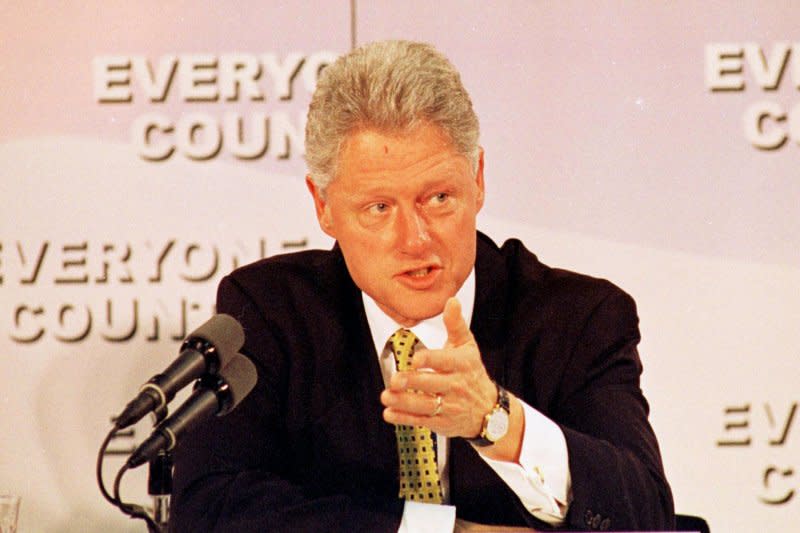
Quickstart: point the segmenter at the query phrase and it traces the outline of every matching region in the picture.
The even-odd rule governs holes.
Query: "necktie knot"
[[[411,369],[411,363],[416,346],[419,341],[415,334],[411,331],[404,328],[400,328],[390,337],[390,341],[395,360],[397,371],[405,371]]]

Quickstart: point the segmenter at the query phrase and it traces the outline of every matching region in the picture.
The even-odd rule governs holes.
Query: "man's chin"
[[[443,311],[446,298],[440,302],[423,302],[422,304],[407,308],[402,306],[395,311],[387,312],[391,310],[384,309],[385,312],[394,318],[397,322],[406,327],[411,327],[416,324],[423,321],[441,314]]]

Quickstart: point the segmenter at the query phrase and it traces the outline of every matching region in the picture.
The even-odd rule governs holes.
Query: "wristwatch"
[[[495,382],[498,394],[496,403],[490,412],[485,415],[483,422],[481,431],[478,437],[466,439],[472,444],[480,447],[492,445],[505,436],[509,428],[510,403],[508,394],[505,389]]]

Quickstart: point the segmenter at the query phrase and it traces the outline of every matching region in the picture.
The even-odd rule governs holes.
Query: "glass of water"
[[[19,496],[13,495],[8,495],[0,494],[0,533],[16,533],[17,531],[18,518],[21,500]]]

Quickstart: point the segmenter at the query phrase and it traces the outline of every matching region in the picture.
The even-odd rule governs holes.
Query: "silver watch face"
[[[485,437],[490,441],[495,442],[505,436],[509,428],[509,415],[503,408],[496,408],[489,416],[485,431]]]

